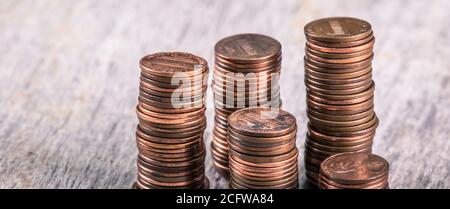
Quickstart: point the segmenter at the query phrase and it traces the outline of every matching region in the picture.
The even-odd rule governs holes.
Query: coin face
[[[361,39],[371,34],[372,30],[371,25],[367,22],[363,20],[358,19],[349,17],[334,17],[330,18],[326,18],[313,21],[307,24],[304,29],[306,36],[317,40],[331,42],[336,42],[353,41]]]
[[[389,166],[388,162],[383,158],[377,155],[364,153],[343,153],[328,158],[322,162],[321,167],[321,172],[325,175],[332,179],[350,180],[354,180],[356,181],[360,180],[364,181],[378,178],[384,175],[388,172]]]
[[[294,116],[287,112],[282,110],[277,110],[275,114],[270,108],[247,108],[234,112],[228,119],[228,123],[234,130],[242,133],[246,135],[255,136],[277,136],[286,134],[292,131],[296,128],[296,120]]]
[[[140,66],[143,72],[148,72],[155,75],[164,76],[170,76],[178,72],[190,72],[194,71],[196,64],[202,69],[207,67],[207,63],[204,59],[194,55],[188,53],[178,52],[163,52],[161,53],[157,53],[145,56],[140,61]]]
[[[225,59],[236,61],[259,61],[272,58],[279,54],[281,49],[281,44],[276,40],[270,37],[264,35],[256,34],[240,34],[225,38],[221,40],[215,45],[215,49],[216,55],[221,57]]]

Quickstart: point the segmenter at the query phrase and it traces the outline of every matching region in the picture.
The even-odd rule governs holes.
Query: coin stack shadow
[[[389,163],[383,158],[377,155],[364,153],[341,153],[325,159],[321,165],[320,174],[320,180],[319,187],[322,189],[388,189],[389,187],[388,179],[389,167]]]
[[[139,124],[136,130],[136,140],[139,154],[137,160],[138,173],[135,187],[143,189],[174,188],[209,188],[209,181],[205,175],[204,161],[206,152],[203,137],[203,133],[206,127],[205,107],[204,102],[207,85],[203,83],[203,79],[208,73],[207,61],[192,54],[177,52],[164,52],[145,56],[140,61],[141,72],[137,113]],[[176,81],[174,86],[172,80]],[[176,96],[177,91],[180,95]]]
[[[321,19],[311,22],[305,26],[306,44],[304,63],[305,75],[305,82],[307,93],[307,115],[309,119],[307,136],[305,142],[305,164],[307,179],[316,186],[318,182],[320,165],[324,159],[335,154],[346,152],[365,152],[370,153],[378,121],[374,111],[374,91],[375,85],[372,79],[372,66],[374,38],[370,24],[365,21],[353,18],[341,17]]]
[[[287,189],[298,188],[298,151],[296,147],[296,139],[297,127],[295,117],[287,112],[279,109],[263,108],[259,107],[257,108],[248,108],[236,111],[229,116],[228,121],[229,126],[228,131],[228,140],[230,149],[229,156],[230,178],[230,187],[237,189]],[[275,109],[277,112],[270,112]]]
[[[227,141],[227,119],[230,114],[235,111],[246,107],[267,106],[271,104],[280,102],[279,87],[277,82],[271,82],[274,75],[280,76],[281,62],[281,44],[276,40],[268,36],[256,34],[238,34],[220,40],[215,46],[215,64],[212,88],[213,87],[215,111],[215,123],[212,136],[213,137],[211,145],[213,164],[217,171],[224,177],[229,177],[228,157],[229,149]],[[246,88],[237,88],[244,86]]]

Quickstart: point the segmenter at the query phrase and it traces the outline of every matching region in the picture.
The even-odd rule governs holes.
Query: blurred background
[[[199,1],[195,0],[103,1],[1,0],[0,8],[0,188],[130,188],[136,177],[135,159],[137,154],[134,133],[137,122],[135,111],[140,73],[138,62],[143,55],[163,51],[185,51],[204,57],[212,68],[215,43],[224,37],[238,33],[263,33],[281,41],[283,57],[281,79],[281,92],[284,108],[296,116],[299,127],[297,145],[303,152],[307,119],[306,112],[303,60],[305,41],[303,26],[311,20],[331,16],[353,16],[371,22],[376,39],[373,71],[376,84],[375,109],[380,120],[373,151],[390,162],[390,188],[450,188],[450,1],[366,0],[303,1],[299,0],[221,0]],[[207,173],[214,188],[225,188],[228,184],[213,170],[208,152]],[[212,94],[208,94],[208,127],[204,137],[209,148],[213,116]],[[300,154],[300,181],[304,183],[303,158]]]

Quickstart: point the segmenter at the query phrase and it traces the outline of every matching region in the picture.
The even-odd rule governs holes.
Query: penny
[[[360,119],[348,121],[336,121],[318,118],[317,118],[312,115],[308,115],[311,124],[314,125],[318,125],[336,127],[342,127],[357,126],[368,122],[374,118],[375,114],[376,113],[372,113],[372,114],[366,117]]]
[[[319,180],[320,178],[321,183],[325,183],[326,188],[323,189],[326,189],[332,187],[336,189],[384,189],[388,186],[388,181],[387,183],[388,178],[389,177],[385,176],[381,178],[367,183],[357,184],[343,184],[341,183],[328,180],[326,177],[322,176],[319,175]]]
[[[285,143],[291,141],[295,138],[296,134],[295,130],[290,133],[287,133],[286,135],[275,137],[257,137],[244,135],[239,133],[235,131],[231,128],[230,129],[229,127],[228,132],[230,136],[229,140],[233,140],[238,141],[243,144],[258,144],[263,147],[267,146],[271,146],[278,145],[281,143]]]
[[[217,56],[227,60],[231,60],[237,63],[251,63],[264,61],[272,58],[279,54],[281,50],[281,44],[273,38],[264,35],[258,34],[240,34],[228,37],[227,37],[219,41],[215,46],[216,57]]]
[[[208,73],[207,68],[205,68],[206,70],[199,75],[195,75],[192,77],[187,76],[183,77],[173,77],[169,79],[171,80],[164,80],[168,78],[151,75],[143,73],[141,73],[141,75],[140,79],[146,83],[161,88],[175,89],[182,88],[186,88],[186,87],[206,85],[206,83],[204,79],[207,79]]]
[[[233,172],[233,170],[231,170],[231,179],[234,181],[239,180],[237,181],[242,182],[249,185],[262,186],[266,186],[270,187],[274,186],[281,185],[292,182],[297,180],[297,172],[295,169],[293,172],[280,176],[284,178],[278,179],[265,178],[263,181],[255,180],[254,178],[250,178],[247,176],[244,177],[238,174],[240,173],[236,172]]]
[[[339,143],[348,143],[357,142],[364,139],[369,138],[373,138],[374,134],[373,132],[368,132],[364,134],[351,136],[344,136],[344,137],[328,135],[325,134],[315,130],[309,123],[308,125],[308,133],[312,138],[317,139],[323,141],[321,142],[331,141]]]
[[[373,94],[369,94],[362,97],[352,99],[344,100],[332,100],[314,95],[312,92],[307,95],[307,98],[316,102],[331,105],[350,105],[360,103],[368,100],[373,97]]]
[[[343,74],[324,74],[317,76],[316,77],[317,74],[312,73],[307,70],[305,70],[305,77],[306,77],[311,80],[318,82],[329,84],[345,84],[358,82],[371,79],[372,77],[372,73],[369,69],[366,73],[358,74],[354,74],[357,76],[351,76],[345,78],[341,78],[339,77]]]
[[[368,65],[372,62],[374,55],[372,52],[371,56],[358,62],[346,63],[341,63],[337,64],[333,63],[329,63],[317,61],[313,59],[307,59],[307,62],[312,65],[322,68],[337,69],[359,68],[360,68],[364,67]]]
[[[374,48],[369,48],[361,51],[350,53],[330,53],[322,52],[315,50],[311,48],[306,48],[305,51],[310,54],[314,55],[321,58],[334,59],[345,59],[352,58],[364,55],[371,54],[373,49]]]
[[[261,72],[265,70],[261,70],[263,69],[270,68],[280,64],[282,58],[281,54],[281,50],[274,58],[264,61],[252,63],[241,63],[221,58],[220,56],[216,56],[216,62],[214,63],[219,64],[216,66],[222,66],[226,69],[233,71],[236,69],[261,69],[257,72]]]
[[[373,187],[384,188],[388,185],[387,181],[388,181],[389,164],[385,159],[377,155],[364,153],[344,153],[335,155],[328,158],[322,162],[320,169],[321,178],[325,180],[324,182],[337,187],[340,185],[353,185],[346,188],[362,188]]]
[[[278,146],[272,150],[268,149],[261,149],[245,147],[244,145],[240,144],[238,144],[232,141],[228,141],[228,146],[229,144],[230,149],[236,150],[237,152],[246,153],[253,156],[266,156],[281,155],[286,153],[291,150],[295,147],[295,140],[294,143],[289,143],[284,145]]]
[[[295,129],[296,125],[296,120],[294,116],[285,111],[277,109],[274,110],[269,108],[249,108],[237,111],[230,115],[228,119],[228,125],[236,131],[238,130],[238,133],[251,136],[260,136],[273,137],[277,136],[284,135],[291,132]]]
[[[305,86],[308,88],[305,88],[309,91],[318,92],[324,94],[329,94],[344,95],[355,94],[360,93],[366,90],[372,86],[372,81],[366,82],[358,86],[353,88],[341,89],[324,89],[318,86],[306,79],[305,80]]]
[[[352,126],[331,126],[320,124],[314,123],[310,120],[312,127],[313,125],[316,130],[321,130],[325,132],[340,132],[344,133],[355,132],[366,130],[371,127],[378,123],[378,119],[374,114],[373,117],[368,121],[361,124],[356,125]],[[333,124],[336,125],[336,124],[337,123]]]
[[[270,167],[263,169],[259,167],[255,166],[249,166],[238,162],[230,158],[230,169],[234,170],[236,172],[242,173],[248,176],[263,178],[270,177],[277,177],[282,173],[289,172],[290,170],[297,169],[297,159],[290,159],[286,162],[284,163],[280,166]]]
[[[372,79],[368,79],[356,82],[349,83],[343,84],[337,84],[321,83],[320,81],[316,81],[311,79],[306,76],[305,79],[305,83],[307,83],[312,86],[313,86],[318,89],[325,90],[350,90],[363,88],[366,89],[373,83]]]
[[[363,39],[363,38],[368,36],[372,33],[372,29],[370,24],[366,21],[360,19],[349,17],[330,17],[316,20],[309,23],[304,27],[305,34],[306,36],[316,40],[328,42],[345,42]]]
[[[358,113],[368,109],[373,106],[373,97],[370,98],[360,103],[359,103],[347,105],[332,105],[320,103],[313,100],[307,98],[307,103],[308,107],[310,107],[314,108],[318,111],[323,112],[324,110],[329,111],[334,111],[338,112],[340,111],[342,112],[347,111],[353,113]],[[331,112],[334,113],[336,112]]]
[[[204,59],[194,55],[188,53],[176,52],[163,52],[161,53],[157,53],[145,56],[140,61],[140,66],[142,71],[151,74],[160,76],[171,77],[176,73],[185,73],[191,75],[193,74],[196,65],[202,68],[207,67],[207,63]]]
[[[356,100],[362,98],[362,97],[365,98],[369,96],[373,96],[375,87],[375,83],[373,81],[372,84],[366,89],[358,93],[351,94],[345,95],[332,94],[322,93],[315,91],[308,91],[309,94],[316,96],[325,100],[343,101],[344,100]]]
[[[372,145],[372,140],[366,141],[360,144],[349,146],[341,146],[329,145],[325,145],[318,143],[311,139],[312,138],[307,137],[306,139],[308,144],[318,149],[331,152],[352,152],[367,148],[367,147]]]
[[[373,39],[373,34],[369,34],[368,36],[361,39],[356,40],[352,41],[342,42],[332,42],[318,41],[311,38],[307,38],[307,42],[315,45],[320,46],[332,48],[347,48],[361,45],[366,43]]]
[[[372,38],[369,42],[361,45],[349,47],[347,48],[339,48],[327,47],[315,45],[311,43],[307,43],[307,47],[309,47],[313,49],[321,52],[330,53],[340,53],[344,54],[349,53],[353,53],[363,51],[373,47],[375,42],[375,38]]]
[[[355,77],[354,74],[360,75],[369,72],[371,69],[371,62],[365,62],[360,66],[345,68],[333,68],[323,67],[317,66],[310,62],[310,59],[306,59],[305,55],[304,62],[305,71],[316,73],[320,75],[327,75],[335,77],[340,76],[343,78],[350,77]]]

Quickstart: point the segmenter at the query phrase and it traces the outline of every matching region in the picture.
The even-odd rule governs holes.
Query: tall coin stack
[[[330,157],[323,161],[320,172],[320,188],[323,189],[385,189],[389,188],[388,180],[389,164],[385,159],[377,155],[364,153],[342,153]]]
[[[207,86],[202,80],[207,77],[208,71],[207,61],[192,54],[177,52],[155,53],[144,57],[140,61],[141,74],[139,92],[139,102],[137,108],[137,114],[139,121],[136,131],[136,140],[139,153],[137,160],[138,171],[136,187],[141,189],[156,188],[209,188],[209,182],[205,175],[204,159],[206,154],[203,138],[203,133],[206,127],[205,107],[204,102]]]
[[[230,187],[238,189],[287,189],[298,188],[298,151],[296,147],[296,137],[297,129],[295,117],[287,112],[279,109],[263,108],[248,108],[236,111],[228,117],[228,137],[229,147]]]
[[[331,18],[321,19],[309,23],[304,28],[307,41],[306,45],[304,62],[305,74],[305,83],[307,91],[307,114],[309,121],[305,147],[305,166],[307,176],[311,183],[317,185],[319,176],[320,163],[326,158],[335,154],[346,152],[364,152],[371,153],[371,149],[375,130],[378,125],[378,120],[374,111],[374,91],[375,85],[372,79],[372,69],[371,64],[373,57],[374,38],[371,26],[368,22],[354,18],[344,17],[335,17]]]
[[[215,46],[215,63],[213,85],[215,112],[215,123],[213,131],[213,139],[211,144],[213,161],[214,166],[219,173],[226,177],[229,175],[228,160],[229,147],[227,141],[227,119],[230,114],[237,110],[248,107],[267,106],[279,103],[280,98],[279,93],[279,86],[276,77],[280,76],[281,62],[281,44],[276,40],[268,36],[256,34],[240,34],[221,39]]]

